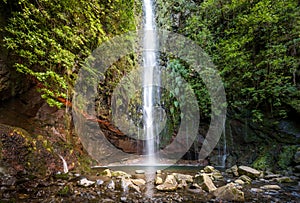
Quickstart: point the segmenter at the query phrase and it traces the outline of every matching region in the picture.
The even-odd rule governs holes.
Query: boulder
[[[192,183],[193,181],[193,176],[184,174],[176,173],[171,174],[177,179],[179,183],[183,181],[187,182],[188,183]]]
[[[237,165],[235,165],[225,171],[226,173],[231,174],[235,177],[238,177],[239,176],[238,169]]]
[[[113,171],[112,173],[111,171],[111,176],[114,177],[120,178],[124,177],[129,178],[131,177],[131,175],[126,173],[127,172],[121,171]]]
[[[131,179],[131,182],[135,185],[140,186],[144,186],[146,183],[147,182],[143,179]]]
[[[127,178],[123,176],[121,179],[121,186],[124,192],[128,192],[130,188],[131,189],[132,189],[137,192],[141,192],[139,186],[135,185],[130,178]]]
[[[110,169],[105,169],[101,174],[102,176],[111,177],[112,177],[112,175]]]
[[[243,180],[239,179],[238,179],[234,181],[235,183],[240,185],[244,185],[245,183]]]
[[[173,176],[175,175],[167,175],[167,176],[163,184],[156,186],[156,190],[157,189],[161,191],[175,191],[177,188],[178,184],[175,177]]]
[[[215,191],[213,190],[217,189],[212,180],[207,174],[200,174],[195,176],[195,180],[194,182],[201,186],[205,191],[210,192]]]
[[[248,184],[251,184],[252,180],[251,178],[245,175],[243,175],[238,178]]]
[[[259,173],[261,172],[257,170],[248,166],[239,166],[238,169],[239,174],[244,175],[246,175],[253,179],[255,179],[259,177],[261,173]]]
[[[211,178],[212,176],[213,180],[223,180],[224,178],[221,173],[220,171],[216,170],[212,173]]]
[[[244,194],[241,190],[237,189],[234,183],[230,183],[226,185],[216,189],[217,190],[214,190],[212,194],[218,199],[222,200],[231,201],[237,201],[241,202],[245,201]]]
[[[216,169],[212,166],[207,166],[203,169],[205,173],[211,173]]]
[[[160,185],[163,184],[163,179],[159,176],[158,175],[155,179],[155,183],[156,185]]]

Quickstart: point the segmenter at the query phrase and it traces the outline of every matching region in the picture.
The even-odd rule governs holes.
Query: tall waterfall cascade
[[[154,4],[153,0],[143,0],[144,21],[143,24],[143,37],[142,41],[143,45],[143,95],[143,109],[144,137],[146,141],[146,146],[147,164],[151,165],[156,163],[156,158],[155,153],[158,149],[159,141],[159,136],[157,120],[157,113],[155,112],[155,108],[160,102],[160,71],[158,65],[157,55],[158,49],[154,10]]]

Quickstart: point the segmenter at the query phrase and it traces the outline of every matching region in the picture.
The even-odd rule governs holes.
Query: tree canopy
[[[299,1],[293,0],[284,1],[278,0],[254,0],[250,1],[242,0],[215,0],[193,1],[173,0],[165,1],[157,0],[157,8],[161,11],[158,15],[158,20],[164,29],[171,29],[184,35],[197,42],[211,57],[222,76],[226,90],[227,98],[230,109],[235,112],[250,116],[255,121],[261,121],[265,118],[276,118],[278,119],[286,117],[289,109],[292,108],[300,112],[299,88],[300,40],[300,8]]]

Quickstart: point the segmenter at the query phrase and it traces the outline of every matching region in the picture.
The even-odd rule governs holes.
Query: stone
[[[211,173],[216,169],[212,166],[207,166],[203,169],[205,173]]]
[[[263,189],[257,188],[252,188],[251,187],[250,192],[257,193],[262,193],[263,191]]]
[[[110,169],[106,169],[100,174],[103,176],[112,177],[112,175]]]
[[[115,184],[113,180],[110,180],[110,181],[107,186],[108,189],[112,191],[115,190]]]
[[[82,179],[78,181],[78,185],[81,186],[87,187],[91,186],[95,184],[95,181],[91,181],[86,178],[82,178]]]
[[[172,175],[167,175],[167,176],[163,184],[156,186],[156,190],[157,189],[161,191],[175,191],[177,188],[178,184],[175,177]]]
[[[278,178],[282,175],[278,174],[267,174],[269,175],[265,175],[264,178],[264,179],[268,180],[276,178]]]
[[[131,179],[131,182],[135,185],[140,186],[144,186],[146,183],[147,182],[143,179]]]
[[[181,180],[179,183],[177,188],[182,189],[187,187],[188,185],[186,181],[187,180]]]
[[[241,190],[237,189],[234,183],[230,183],[226,185],[216,189],[212,193],[217,199],[229,201],[236,201],[241,202],[245,201],[244,194]]]
[[[121,186],[124,192],[128,192],[129,188],[129,187],[132,183],[131,180],[123,177],[121,179]]]
[[[244,175],[246,175],[253,179],[258,178],[260,175],[261,174],[260,171],[257,170],[248,166],[239,166],[238,169],[239,174]]]
[[[216,187],[212,181],[212,179],[206,174],[200,174],[195,176],[195,180],[194,182],[200,185],[203,189],[204,190],[208,192],[211,192],[215,190],[216,188]]]
[[[276,181],[280,183],[289,183],[294,182],[290,177],[284,176],[285,177],[280,177],[273,179]]]
[[[128,192],[130,188],[131,189],[132,189],[138,192],[140,192],[140,190],[139,186],[135,185],[130,178],[125,178],[124,175],[121,179],[121,185],[124,192]]]
[[[248,184],[251,184],[252,180],[251,178],[245,175],[243,175],[238,178]]]
[[[158,185],[163,184],[163,179],[159,176],[157,176],[155,180],[155,184]]]
[[[157,170],[156,173],[157,174],[162,174],[162,171],[161,170]]]
[[[267,190],[279,190],[282,188],[280,186],[276,185],[263,185],[265,186],[261,186],[260,189]]]
[[[174,175],[176,179],[177,179],[179,183],[182,181],[184,181],[188,183],[192,183],[193,181],[193,176],[184,174],[176,173],[171,174]]]
[[[113,171],[112,173],[111,171],[111,176],[114,177],[120,178],[125,177],[130,178],[131,176],[132,175],[125,173],[127,172],[121,171]]]
[[[187,187],[187,191],[194,193],[199,193],[197,194],[201,193],[205,193],[204,192],[200,186],[197,184],[196,183],[192,184],[188,189]]]
[[[103,184],[105,182],[103,180],[99,179],[96,180],[96,185],[98,185],[98,186]]]
[[[243,180],[239,179],[235,180],[234,182],[240,185],[244,185],[245,183]]]
[[[145,174],[145,171],[143,170],[136,170],[135,173],[138,174]]]
[[[212,173],[211,177],[212,175],[213,180],[223,180],[224,178],[221,173],[220,171],[216,170]]]
[[[239,176],[238,169],[237,165],[235,165],[230,168],[232,172],[232,174],[236,177],[238,177]]]

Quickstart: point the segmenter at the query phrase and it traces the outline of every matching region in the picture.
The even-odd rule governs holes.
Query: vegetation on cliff
[[[113,1],[101,2],[103,1],[69,0],[63,1],[57,0],[53,1],[43,0],[36,1],[32,0],[12,0],[12,1],[0,0],[0,6],[7,12],[6,16],[8,20],[6,27],[1,31],[5,31],[4,46],[8,49],[10,54],[9,58],[14,60],[14,68],[23,73],[31,80],[39,86],[43,96],[50,105],[62,106],[61,102],[57,100],[58,98],[65,99],[68,97],[68,88],[72,87],[77,75],[78,71],[84,60],[89,54],[103,42],[115,35],[123,33],[129,30],[134,30],[136,25],[135,18],[135,0],[123,1]]]
[[[158,18],[158,22],[163,29],[169,29],[182,34],[197,42],[211,57],[222,76],[226,90],[228,104],[231,110],[244,116],[251,117],[253,121],[262,121],[266,118],[273,118],[280,119],[286,117],[288,112],[291,108],[299,112],[299,80],[300,74],[299,69],[300,49],[300,24],[299,1],[293,0],[283,1],[277,0],[273,1],[269,0],[240,1],[218,0],[190,1],[178,0],[157,0]],[[201,92],[205,85],[195,90]]]

